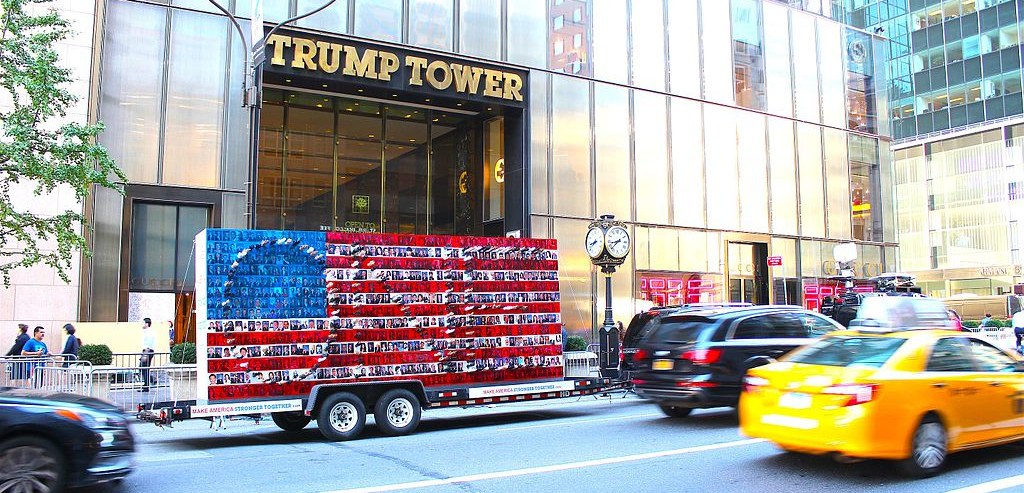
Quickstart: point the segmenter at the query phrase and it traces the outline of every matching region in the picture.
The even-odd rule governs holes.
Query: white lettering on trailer
[[[527,394],[549,391],[556,391],[573,390],[575,386],[575,381],[556,381],[552,382],[544,382],[532,384],[472,388],[468,389],[468,398],[476,398],[506,395]]]
[[[303,409],[301,400],[253,402],[224,404],[200,406],[194,406],[190,408],[191,417],[205,417],[222,416],[242,414],[252,414],[274,412],[300,411]]]

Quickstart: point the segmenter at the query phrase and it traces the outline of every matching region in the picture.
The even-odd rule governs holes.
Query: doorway
[[[751,303],[757,305],[770,304],[770,294],[767,263],[768,251],[768,243],[754,242],[738,242],[728,241],[727,245],[728,281],[729,301]]]

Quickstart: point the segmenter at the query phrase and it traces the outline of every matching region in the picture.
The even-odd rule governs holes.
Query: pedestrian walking
[[[979,325],[980,327],[984,327],[993,326],[994,324],[991,313],[985,313],[985,317],[981,320]]]
[[[62,326],[66,333],[67,337],[62,353],[65,359],[64,366],[69,366],[69,362],[73,360],[77,360],[80,347],[80,340],[75,336],[76,328],[71,324],[69,323]]]
[[[155,335],[152,329],[152,323],[149,317],[143,319],[142,332],[142,353],[140,357],[139,363],[142,380],[141,392],[149,392],[150,388],[150,372],[149,367],[151,366],[155,344]]]

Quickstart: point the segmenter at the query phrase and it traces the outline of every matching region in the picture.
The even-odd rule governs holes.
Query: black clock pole
[[[606,214],[590,224],[590,230],[598,229],[602,232],[601,236],[606,239],[600,252],[594,251],[590,252],[592,263],[600,268],[605,277],[605,307],[603,324],[599,330],[599,364],[602,377],[611,378],[619,378],[619,355],[620,351],[619,332],[612,315],[612,275],[618,266],[622,264],[629,249],[629,238],[623,222],[615,221],[614,215]],[[610,243],[617,246],[613,250],[607,240],[610,229],[618,238]],[[623,241],[626,246],[622,249]]]

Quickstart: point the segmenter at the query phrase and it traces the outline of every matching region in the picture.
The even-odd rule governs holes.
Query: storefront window
[[[765,109],[765,75],[764,58],[761,28],[760,1],[752,0],[731,0],[732,12],[733,70],[735,77],[735,100],[737,105],[748,108],[757,109]]]
[[[706,303],[718,301],[716,297],[716,283],[720,276],[691,272],[662,273],[646,272],[638,272],[637,277],[640,299],[648,300],[655,306],[662,306],[677,305],[687,303]]]
[[[448,51],[452,51],[453,24],[453,5],[452,0],[410,0],[409,7],[409,44],[424,47]]]
[[[292,93],[287,101],[288,126],[286,132],[286,145],[284,169],[285,199],[282,213],[285,229],[316,230],[330,229],[332,224],[334,149],[333,143],[334,125],[334,110],[332,100],[328,97],[305,93]]]
[[[384,158],[384,167],[385,179],[383,193],[385,206],[382,231],[390,233],[427,234],[428,188],[428,147],[429,133],[426,110],[410,107],[386,105]]]

